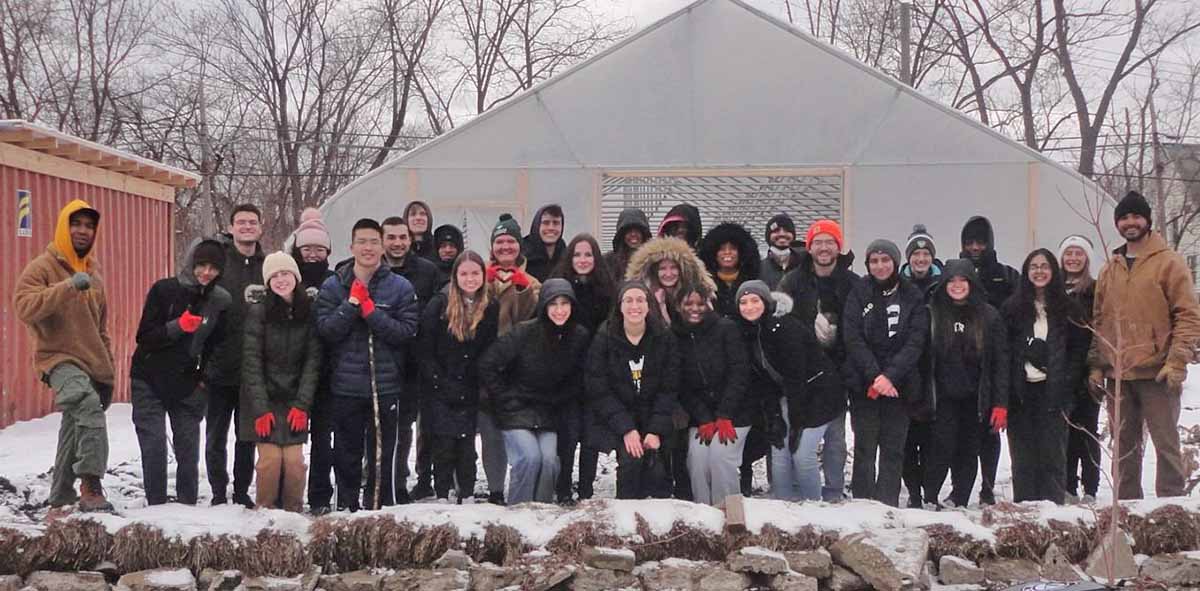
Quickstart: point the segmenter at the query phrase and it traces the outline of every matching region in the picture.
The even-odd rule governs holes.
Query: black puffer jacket
[[[948,262],[941,278],[957,275],[965,276],[971,282],[971,289],[968,299],[969,305],[974,306],[983,331],[981,340],[982,350],[978,352],[979,375],[976,393],[978,414],[978,420],[982,422],[988,421],[993,408],[1007,408],[1009,404],[1010,380],[1010,352],[1007,329],[999,312],[987,302],[987,295],[974,272],[969,260],[956,259]],[[930,331],[929,344],[922,359],[922,372],[925,391],[927,398],[923,406],[925,419],[933,417],[945,386],[938,379],[939,364],[944,347],[942,339],[948,336],[938,334],[937,326],[940,314],[952,308],[953,304],[944,289],[933,289],[930,295],[929,313]],[[974,329],[967,325],[966,330]],[[965,265],[965,269],[958,266]]]
[[[231,234],[221,234],[217,238],[226,249],[226,259],[223,271],[216,283],[232,296],[232,304],[225,313],[226,322],[229,329],[224,340],[214,351],[205,373],[205,382],[220,386],[238,386],[241,378],[242,340],[244,321],[248,306],[259,299],[265,292],[262,274],[262,265],[265,257],[261,245],[257,243],[255,253],[246,257],[236,249]]]
[[[540,237],[540,225],[547,206],[538,209],[532,219],[529,232],[522,240],[522,253],[526,260],[526,272],[542,282],[549,278],[553,269],[557,266],[564,256],[566,245],[561,236],[556,243],[553,256],[549,255],[546,247]]]
[[[648,218],[643,210],[635,208],[626,208],[619,214],[615,232],[612,241],[613,250],[603,256],[603,261],[614,279],[625,277],[627,264],[633,253],[624,242],[624,235],[630,231],[639,231],[643,237],[643,244],[651,239]]]
[[[614,295],[599,288],[595,282],[578,276],[570,280],[578,305],[572,310],[572,315],[578,323],[588,330],[589,334],[594,334],[599,325],[608,317],[612,310]]]
[[[441,279],[441,274],[436,265],[428,259],[418,256],[411,252],[405,258],[401,265],[391,267],[392,272],[408,280],[417,296],[419,313],[442,286]]]
[[[826,295],[822,298],[821,281],[816,274],[811,256],[806,251],[801,253],[802,259],[798,266],[787,274],[781,281],[777,291],[790,296],[793,301],[793,307],[790,313],[797,318],[806,326],[813,329],[818,311],[825,313],[832,313],[839,327],[837,339],[825,352],[835,364],[842,365],[845,360],[845,347],[842,333],[843,323],[840,318],[850,293],[863,280],[850,269],[855,258],[853,253],[840,254],[829,278],[830,288],[826,290]]]
[[[719,418],[728,418],[738,427],[751,425],[758,407],[756,397],[748,393],[749,367],[746,353],[737,324],[709,310],[698,325],[688,325],[684,322],[677,322],[673,328],[679,340],[681,375],[679,401],[683,409],[688,413],[691,427],[712,422]]]
[[[465,249],[465,243],[461,232],[457,227],[450,224],[445,224],[438,227],[434,232],[434,239],[435,241],[433,250],[434,256],[429,258],[436,264],[440,272],[438,289],[444,287],[450,280],[450,275],[455,260],[443,261],[438,253],[438,248],[442,242],[448,241],[456,246],[457,252],[461,254]]]
[[[757,243],[749,231],[739,224],[727,222],[718,225],[708,232],[700,243],[698,255],[711,275],[717,287],[716,301],[713,309],[726,318],[735,318],[739,316],[738,304],[736,300],[736,293],[741,284],[747,281],[759,279],[761,261]],[[718,277],[717,253],[721,245],[726,243],[731,243],[736,246],[738,253],[739,275],[733,283],[726,283]]]
[[[1070,314],[1048,315],[1048,332],[1045,342],[1046,379],[1041,408],[1048,411],[1064,411],[1068,413],[1073,409],[1078,384],[1083,383],[1086,370],[1086,358],[1090,340],[1090,331],[1078,325],[1082,320],[1082,315],[1071,300]],[[1014,298],[1005,303],[1003,312],[1009,340],[1010,358],[1010,391],[1009,408],[1015,412],[1019,412],[1027,386],[1025,365],[1030,341],[1033,337],[1034,319],[1028,314],[1021,314]]]
[[[927,342],[929,327],[928,311],[922,293],[905,279],[897,277],[896,293],[890,298],[886,297],[872,277],[867,276],[850,292],[842,318],[841,330],[847,357],[844,371],[852,405],[870,403],[865,393],[877,376],[883,373],[899,391],[900,398],[913,414],[925,413],[919,362]],[[896,335],[889,337],[889,303],[899,306],[899,316],[896,322]]]
[[[962,232],[963,238],[967,235],[969,227],[975,225],[980,227],[986,232],[988,247],[978,259],[971,259],[965,251],[960,254],[960,258],[973,260],[979,280],[984,287],[988,295],[988,302],[997,309],[1002,309],[1003,304],[1015,291],[1020,279],[1020,273],[1012,267],[999,262],[995,250],[995,243],[993,227],[989,219],[983,216],[973,216],[965,223]]]
[[[213,351],[222,343],[226,330],[225,309],[231,305],[231,296],[214,281],[207,286],[200,286],[193,273],[195,249],[203,242],[217,242],[197,239],[192,244],[176,277],[162,279],[154,283],[147,295],[136,337],[137,346],[132,357],[130,376],[150,385],[153,392],[164,399],[183,397],[192,393],[200,379]],[[205,325],[191,335],[182,332],[175,321],[187,310],[206,319]]]
[[[780,414],[777,401],[782,395],[788,398],[789,423],[794,430],[815,427],[828,423],[846,408],[845,390],[837,367],[822,350],[812,329],[790,314],[792,303],[787,294],[773,293],[772,297],[776,300],[773,313],[752,324],[738,317],[743,343],[750,361],[751,373],[750,391],[755,392],[766,408],[768,415]]]
[[[251,306],[246,317],[242,370],[242,384],[238,430],[239,440],[272,443],[283,446],[304,444],[308,430],[293,431],[286,418],[292,408],[307,412],[311,409],[321,372],[322,348],[317,334],[313,304],[303,289],[297,289],[291,305],[272,292],[264,296],[264,301]],[[274,414],[274,425],[268,438],[259,437],[255,432],[254,421],[267,412]]]
[[[492,412],[497,425],[500,429],[556,430],[560,414],[583,396],[583,371],[589,339],[586,329],[572,321],[561,327],[555,326],[546,315],[546,307],[556,297],[564,295],[573,300],[573,295],[564,280],[550,280],[542,287],[534,319],[522,322],[497,340],[486,352],[479,363],[479,375],[492,397]]]
[[[478,370],[479,359],[497,338],[499,308],[495,302],[491,302],[476,328],[474,338],[464,342],[458,340],[449,330],[445,312],[449,299],[445,292],[438,292],[425,308],[419,333],[418,351],[425,398],[422,406],[432,434],[461,438],[475,437],[480,385]]]
[[[602,451],[613,451],[626,433],[636,429],[640,434],[653,433],[663,437],[674,430],[672,415],[677,402],[680,367],[677,339],[665,326],[652,325],[637,346],[630,343],[621,328],[606,322],[597,331],[588,354],[586,375],[587,391],[587,410],[593,421],[591,432],[593,446]],[[634,367],[640,358],[640,371]],[[634,373],[640,378],[635,382]]]

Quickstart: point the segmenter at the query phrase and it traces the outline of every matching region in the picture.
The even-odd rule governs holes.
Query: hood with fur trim
[[[662,237],[653,239],[639,248],[630,259],[624,280],[637,279],[653,287],[658,285],[656,273],[658,263],[665,259],[670,259],[680,267],[680,287],[693,287],[702,293],[706,299],[714,297],[716,292],[716,285],[703,263],[686,242],[677,238]]]
[[[728,242],[734,244],[738,248],[740,280],[752,280],[759,279],[761,260],[757,242],[745,227],[736,223],[726,222],[718,225],[708,232],[700,243],[698,255],[710,273],[714,274],[718,271],[718,267],[716,258],[720,245]]]

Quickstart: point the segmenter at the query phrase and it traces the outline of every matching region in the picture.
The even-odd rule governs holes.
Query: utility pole
[[[900,5],[900,33],[901,53],[900,78],[903,83],[912,86],[911,58],[911,4],[903,1]]]

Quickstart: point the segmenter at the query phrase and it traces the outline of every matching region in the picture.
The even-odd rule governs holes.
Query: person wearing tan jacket
[[[100,214],[83,201],[77,199],[67,204],[59,213],[53,241],[25,267],[18,280],[13,301],[17,316],[26,324],[35,343],[34,368],[55,393],[55,406],[62,412],[49,504],[56,508],[77,503],[81,511],[112,511],[112,506],[105,498],[101,483],[106,468],[108,449],[105,411],[111,402],[114,368],[111,342],[106,327],[107,306],[98,264],[93,254]],[[79,497],[74,490],[76,476],[81,480]]]
[[[1182,388],[1195,345],[1200,335],[1200,307],[1197,303],[1191,273],[1183,258],[1170,249],[1161,235],[1151,231],[1152,219],[1149,203],[1136,191],[1130,191],[1118,204],[1114,212],[1116,228],[1126,244],[1116,249],[1101,271],[1095,292],[1093,325],[1097,334],[1089,353],[1089,383],[1096,387],[1104,387],[1111,396],[1114,378],[1122,381],[1120,433],[1118,497],[1122,499],[1142,499],[1141,477],[1144,448],[1143,423],[1149,431],[1157,454],[1156,496],[1183,496],[1186,477],[1177,427],[1180,415]]]

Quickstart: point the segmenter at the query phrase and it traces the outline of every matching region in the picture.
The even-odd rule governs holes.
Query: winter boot
[[[112,512],[115,508],[106,500],[99,476],[81,476],[80,491],[80,499],[78,503],[79,510],[83,512]]]

